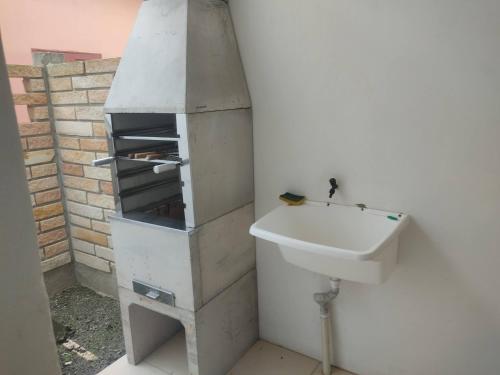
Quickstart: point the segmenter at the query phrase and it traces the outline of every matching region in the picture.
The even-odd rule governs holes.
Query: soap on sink
[[[305,196],[298,195],[287,192],[279,196],[279,199],[285,202],[289,205],[302,205],[305,201]]]

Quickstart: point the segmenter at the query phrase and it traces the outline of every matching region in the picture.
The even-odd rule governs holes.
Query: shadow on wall
[[[354,344],[369,356],[373,351],[367,338],[371,337],[374,326],[393,324],[393,330],[377,331],[377,341],[382,345],[398,342],[403,346],[412,345],[412,341],[427,342],[429,346],[436,346],[433,355],[425,357],[426,366],[430,368],[441,368],[443,363],[460,360],[464,373],[477,373],[477,362],[466,360],[476,355],[467,351],[457,352],[455,347],[443,345],[429,338],[428,332],[434,328],[448,335],[447,340],[457,341],[472,340],[487,358],[495,359],[496,343],[483,340],[490,335],[483,334],[490,331],[498,319],[498,311],[484,303],[457,269],[453,268],[453,262],[442,253],[438,244],[429,237],[417,220],[413,219],[401,235],[398,264],[393,274],[385,284],[371,286],[343,281],[340,294],[333,305],[333,349],[334,363],[350,358],[355,361],[350,353],[344,349]],[[375,362],[380,361],[380,366],[388,368],[387,373],[394,374],[407,373],[407,366],[402,367],[392,363],[389,358],[378,359],[372,358]],[[416,354],[399,360],[408,363],[410,367],[417,368],[423,359],[415,349]],[[349,329],[349,325],[342,323],[346,314],[358,326],[355,332]],[[394,307],[382,312],[369,301],[374,301]],[[470,327],[464,327],[460,322],[464,319],[475,322]],[[424,331],[418,328],[424,320],[428,327]],[[447,315],[448,319],[442,320],[441,314]],[[497,326],[497,334],[500,338],[500,327]],[[414,315],[417,308],[421,314]],[[455,292],[442,293],[443,290]]]

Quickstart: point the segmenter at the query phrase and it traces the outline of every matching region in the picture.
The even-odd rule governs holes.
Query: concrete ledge
[[[74,267],[76,279],[78,283],[95,291],[103,295],[109,296],[118,300],[118,291],[114,264],[111,264],[111,272],[103,272],[79,263],[75,262]]]
[[[71,256],[69,252],[66,252],[45,260],[41,262],[41,267],[43,274],[61,267],[67,264],[71,263]]]
[[[50,297],[64,290],[73,286],[77,283],[74,271],[72,264],[66,264],[62,266],[48,271],[43,274],[45,285],[49,297]]]

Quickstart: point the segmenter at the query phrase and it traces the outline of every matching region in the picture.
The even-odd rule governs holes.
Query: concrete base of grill
[[[161,345],[178,335],[180,331],[184,330],[186,338],[187,366],[190,375],[218,375],[225,374],[242,356],[258,338],[258,318],[256,272],[254,268],[203,306],[197,311],[191,311],[167,305],[150,299],[125,288],[119,287],[119,293],[126,350],[129,363],[134,365],[139,363]]]
[[[245,274],[256,267],[255,254],[255,238],[249,234],[249,229],[254,221],[254,207],[251,203],[230,212],[198,227],[183,231],[164,226],[140,222],[117,216],[110,216],[111,230],[113,239],[118,286],[132,290],[134,281],[148,284],[156,288],[168,291],[175,295],[175,305],[183,309],[194,311],[198,310],[220,293],[238,280]]]

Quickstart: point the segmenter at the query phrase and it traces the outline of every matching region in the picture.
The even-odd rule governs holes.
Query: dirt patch
[[[120,315],[119,302],[111,298],[104,297],[85,287],[78,286],[66,290],[49,299],[53,318],[55,322],[58,352],[63,375],[94,375],[125,354]]]

